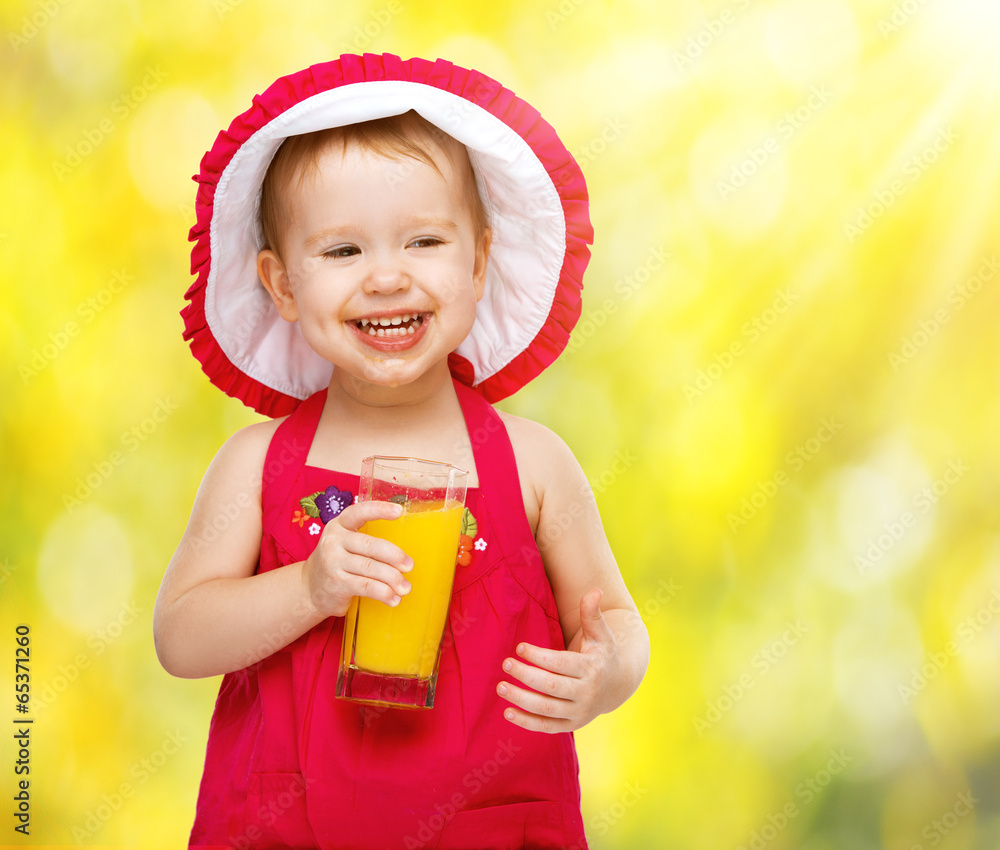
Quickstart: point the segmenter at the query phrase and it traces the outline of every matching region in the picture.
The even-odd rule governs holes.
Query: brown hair
[[[283,220],[287,217],[288,211],[283,202],[283,192],[296,178],[299,184],[308,175],[315,173],[320,155],[339,142],[344,153],[352,144],[365,151],[394,160],[409,158],[425,163],[441,173],[432,155],[429,143],[435,144],[449,156],[463,184],[463,195],[472,218],[477,243],[488,227],[487,213],[477,188],[474,172],[466,147],[412,110],[403,114],[288,137],[279,147],[268,168],[263,181],[260,208],[264,245],[279,254]]]

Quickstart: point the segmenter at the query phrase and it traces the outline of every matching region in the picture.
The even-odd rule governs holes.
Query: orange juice
[[[366,523],[361,530],[365,533],[395,543],[414,560],[413,570],[404,574],[413,587],[395,608],[367,597],[355,597],[347,614],[346,627],[348,632],[357,625],[354,662],[357,667],[370,672],[424,678],[430,677],[434,672],[451,596],[463,510],[462,506],[443,508],[442,502],[417,504],[411,502],[405,515],[395,520],[376,520]]]

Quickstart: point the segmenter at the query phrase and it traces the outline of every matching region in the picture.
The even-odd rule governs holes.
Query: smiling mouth
[[[425,321],[424,314],[414,313],[407,313],[389,317],[365,318],[354,321],[357,328],[362,332],[374,337],[403,337],[415,334]]]

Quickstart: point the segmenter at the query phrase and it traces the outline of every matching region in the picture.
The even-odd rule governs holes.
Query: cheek
[[[293,279],[293,292],[297,306],[306,319],[314,321],[323,321],[338,318],[341,305],[340,301],[332,286],[313,276],[304,275]]]
[[[462,330],[462,340],[468,335],[474,325],[477,313],[477,303],[474,292],[470,289],[469,293],[461,301],[460,319],[459,319]]]
[[[441,302],[450,306],[459,304],[466,307],[466,302],[470,302],[474,312],[477,299],[473,275],[475,257],[472,251],[468,251],[458,262],[454,263],[447,273],[447,279],[449,283],[444,286],[439,296]]]

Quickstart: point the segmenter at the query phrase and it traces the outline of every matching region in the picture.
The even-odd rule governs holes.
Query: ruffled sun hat
[[[277,80],[222,132],[201,161],[196,204],[197,222],[190,232],[194,283],[186,293],[184,336],[212,383],[261,413],[275,418],[291,412],[301,401],[329,385],[333,366],[309,347],[296,324],[283,320],[257,276],[256,257],[263,243],[259,209],[262,179],[281,142],[289,136],[400,114],[412,109],[466,146],[493,233],[486,285],[471,333],[448,359],[452,375],[493,402],[508,396],[533,379],[560,355],[580,315],[582,280],[593,239],[585,180],[579,167],[551,127],[536,110],[489,77],[442,60],[402,59],[392,54],[345,55]]]

